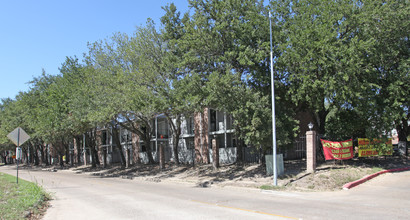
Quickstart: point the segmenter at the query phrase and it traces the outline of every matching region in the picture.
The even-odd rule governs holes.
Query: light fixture
[[[314,126],[312,122],[311,121],[308,125],[310,131],[312,131],[312,130]]]

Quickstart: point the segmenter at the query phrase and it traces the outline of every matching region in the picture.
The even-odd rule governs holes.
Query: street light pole
[[[273,154],[272,152],[273,160],[273,166],[274,186],[277,186],[277,170],[276,165],[277,167],[276,160],[276,129],[275,120],[276,122],[275,115],[275,103],[274,86],[274,82],[273,63],[273,56],[272,37],[272,29],[271,18],[271,14],[269,11],[269,15],[270,35],[270,60],[271,74],[271,78],[272,106],[272,134]]]

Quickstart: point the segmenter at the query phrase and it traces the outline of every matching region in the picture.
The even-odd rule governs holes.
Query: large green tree
[[[170,50],[176,57],[174,61],[176,68],[181,79],[179,83],[185,88],[185,100],[196,110],[201,112],[205,106],[228,112],[234,116],[237,134],[249,144],[256,146],[271,146],[272,140],[270,88],[269,53],[269,29],[268,10],[264,5],[263,1],[248,0],[246,1],[188,1],[193,11],[190,16],[189,12],[182,16],[172,4],[164,8],[166,13],[162,20],[166,32],[164,36],[170,46]],[[291,106],[286,104],[285,99],[277,97],[276,101],[278,106],[277,112],[278,144],[284,147],[291,142],[293,138],[295,121],[292,119],[293,113]],[[277,37],[277,29],[274,29],[274,41]],[[277,84],[277,92],[283,90]],[[275,77],[276,83],[280,83],[279,78]],[[274,49],[275,57],[279,50]]]
[[[270,6],[276,18],[275,24],[281,31],[281,35],[277,43],[280,53],[276,58],[275,66],[286,88],[286,94],[299,110],[306,110],[311,113],[318,128],[319,133],[334,136],[342,137],[367,134],[374,137],[392,128],[392,115],[405,115],[408,92],[404,82],[408,80],[408,27],[408,7],[404,1],[330,1],[284,0],[271,2]]]

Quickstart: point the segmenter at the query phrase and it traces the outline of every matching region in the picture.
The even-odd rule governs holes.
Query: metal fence
[[[286,149],[284,154],[286,160],[287,159],[301,159],[306,158],[306,136],[301,136],[297,138],[296,138],[294,142],[293,147],[292,149]],[[323,157],[323,152],[322,145],[320,139],[324,136],[319,134],[316,137],[316,154],[317,159],[322,159]]]

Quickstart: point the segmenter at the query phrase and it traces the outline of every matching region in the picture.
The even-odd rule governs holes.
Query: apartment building
[[[190,117],[182,117],[181,128],[181,134],[179,138],[178,151],[179,162],[188,164],[197,163],[208,163],[212,162],[212,139],[216,139],[219,144],[220,150],[220,163],[232,163],[236,161],[236,150],[237,140],[233,126],[233,120],[231,116],[224,112],[209,108],[205,108],[203,112],[196,113]],[[157,115],[151,122],[151,126],[154,130],[149,144],[144,143],[137,135],[123,128],[120,129],[120,140],[122,149],[126,158],[130,165],[138,161],[142,163],[148,163],[147,147],[150,147],[153,155],[154,161],[158,161],[158,157],[159,147],[163,144],[165,152],[165,161],[169,162],[174,160],[175,156],[172,149],[173,145],[172,132],[167,118],[163,115]],[[109,128],[103,128],[98,132],[101,139],[99,149],[107,149],[107,164],[121,162],[120,155],[110,134]]]

